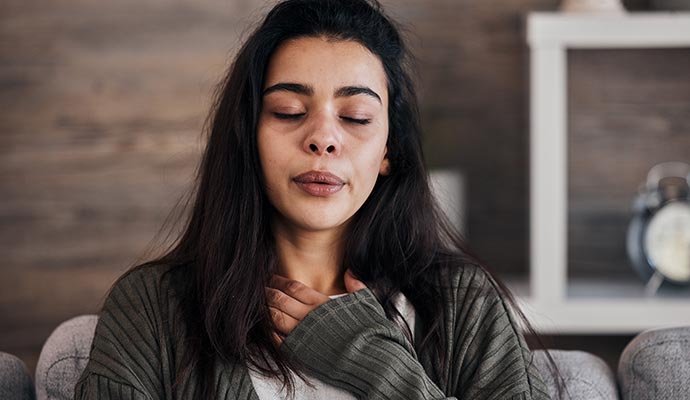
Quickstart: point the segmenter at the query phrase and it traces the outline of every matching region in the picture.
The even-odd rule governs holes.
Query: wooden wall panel
[[[53,328],[69,317],[96,311],[113,280],[141,256],[176,200],[184,193],[192,177],[202,145],[201,129],[213,88],[249,28],[274,3],[255,0],[210,0],[89,2],[82,0],[51,2],[9,0],[0,4],[0,249],[4,262],[0,270],[0,350],[18,354],[33,368],[41,346]],[[461,168],[467,173],[469,243],[490,265],[503,274],[526,272],[528,257],[528,216],[527,49],[524,43],[524,13],[535,10],[555,10],[558,0],[504,0],[500,2],[387,0],[384,4],[408,29],[412,48],[418,59],[421,103],[427,157],[431,166]],[[636,80],[621,75],[616,87],[634,85]],[[594,61],[582,58],[583,68]]]
[[[96,312],[105,293],[116,277],[142,254],[170,210],[192,179],[201,147],[201,126],[210,102],[211,89],[222,73],[245,25],[240,19],[249,15],[256,6],[245,2],[204,1],[158,2],[125,1],[105,3],[66,1],[58,2],[15,2],[3,4],[0,50],[1,117],[0,124],[0,246],[4,261],[0,283],[0,348],[22,356],[33,369],[41,345],[59,322],[79,314]]]
[[[574,276],[610,275],[619,279],[637,279],[627,259],[625,243],[626,233],[632,215],[631,202],[640,184],[644,181],[650,168],[661,161],[690,161],[690,48],[675,49],[603,50],[576,50],[569,53],[569,72],[568,172],[569,208],[569,273]]]

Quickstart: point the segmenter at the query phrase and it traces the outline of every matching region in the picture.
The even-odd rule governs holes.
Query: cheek
[[[281,140],[281,135],[275,135],[269,130],[264,132],[259,132],[257,142],[260,162],[265,189],[268,195],[270,200],[274,205],[278,198],[284,196],[287,183],[287,178],[290,167],[294,160],[291,159],[291,153],[288,149],[288,144]]]
[[[267,185],[271,185],[275,179],[276,171],[280,169],[279,167],[279,163],[276,159],[273,152],[266,151],[260,156],[261,160],[262,173]],[[273,150],[271,149],[263,149],[266,150]]]
[[[265,185],[270,185],[272,176],[275,169],[275,162],[276,164],[275,155],[276,155],[273,143],[265,132],[259,130],[257,137],[257,144],[260,163],[262,170],[262,174],[265,180]]]
[[[385,154],[385,140],[381,143],[377,143],[369,152],[362,153],[360,158],[358,160],[358,164],[362,167],[361,174],[364,179],[366,179],[368,186],[373,187],[378,177]]]

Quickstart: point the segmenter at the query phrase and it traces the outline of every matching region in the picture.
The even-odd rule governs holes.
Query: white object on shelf
[[[530,251],[531,257],[529,295],[518,297],[528,317],[539,331],[555,333],[635,333],[648,328],[685,324],[690,325],[690,295],[672,298],[645,298],[643,294],[636,298],[623,298],[616,295],[616,286],[612,286],[612,295],[607,298],[571,297],[568,293],[573,282],[568,283],[567,272],[567,108],[567,50],[571,48],[623,48],[690,47],[690,13],[641,13],[616,15],[610,14],[573,14],[536,12],[529,14],[527,22],[527,38],[530,48],[530,175],[531,179],[530,196]]]
[[[531,60],[535,62],[535,51],[540,51],[552,49],[565,56],[565,51],[569,48],[644,48],[659,47],[663,48],[680,47],[688,47],[690,40],[690,12],[656,12],[630,13],[618,15],[604,14],[573,14],[538,12],[528,14],[527,27],[527,40],[531,50]]]
[[[564,12],[595,12],[599,13],[603,12],[606,13],[622,13],[626,11],[619,0],[563,0],[560,6],[560,10]]]
[[[435,169],[430,172],[430,179],[432,191],[442,210],[462,235],[466,236],[467,233],[465,221],[465,208],[466,198],[465,194],[466,188],[464,176],[460,170],[454,169]]]

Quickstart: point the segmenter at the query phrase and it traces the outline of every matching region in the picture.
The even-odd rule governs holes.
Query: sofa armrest
[[[74,398],[74,387],[88,361],[96,325],[98,320],[98,315],[82,315],[66,321],[59,325],[48,338],[41,351],[36,369],[36,392],[38,400],[69,399]]]
[[[0,352],[0,399],[35,400],[35,393],[34,386],[25,363],[17,357],[8,353]]]
[[[582,351],[548,350],[555,361],[565,385],[565,392],[562,397],[574,400],[615,400],[619,398],[614,374],[605,362],[600,358],[592,354]],[[551,398],[558,399],[557,392],[556,378],[552,372],[544,350],[534,350],[535,362],[547,386]]]
[[[618,371],[618,377],[623,400],[671,399],[678,400],[690,400],[690,326],[653,329],[642,332],[636,336],[624,349],[619,362]]]

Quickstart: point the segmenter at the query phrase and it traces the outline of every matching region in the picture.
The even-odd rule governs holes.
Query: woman
[[[211,120],[210,137],[202,160],[194,203],[184,231],[174,247],[163,257],[132,269],[115,284],[104,305],[87,366],[76,387],[76,398],[209,399],[335,398],[420,399],[543,399],[548,397],[517,324],[508,310],[509,296],[468,252],[432,201],[423,160],[415,92],[407,68],[408,56],[401,36],[376,3],[359,0],[289,0],[275,6],[242,47],[218,93]]]

